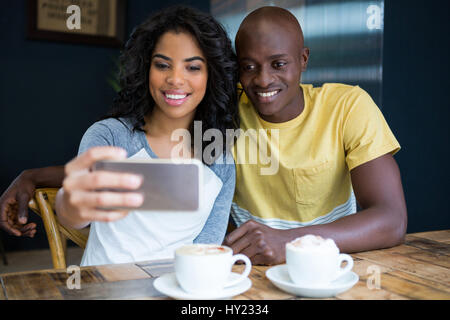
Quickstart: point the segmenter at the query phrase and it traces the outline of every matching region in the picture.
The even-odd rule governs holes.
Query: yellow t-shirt
[[[364,163],[388,153],[394,154],[401,148],[379,109],[368,94],[361,87],[330,83],[315,88],[311,85],[301,84],[304,96],[305,106],[301,114],[292,120],[282,123],[269,123],[260,117],[245,94],[242,93],[239,106],[242,132],[233,149],[233,154],[236,164],[236,189],[232,209],[232,216],[238,226],[251,218],[272,227],[283,229],[331,222],[356,211],[356,202],[352,190],[350,170]]]

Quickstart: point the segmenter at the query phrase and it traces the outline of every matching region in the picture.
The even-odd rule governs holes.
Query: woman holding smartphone
[[[196,213],[158,212],[140,212],[132,210],[143,203],[143,195],[136,192],[110,192],[97,190],[111,188],[135,190],[143,183],[140,177],[130,174],[89,170],[96,161],[108,159],[119,160],[127,158],[171,158],[173,148],[181,142],[170,139],[176,129],[185,129],[192,133],[194,121],[201,121],[203,130],[218,129],[225,136],[226,129],[233,129],[238,127],[236,86],[237,80],[237,66],[230,40],[220,24],[209,15],[193,9],[178,6],[166,9],[154,15],[136,28],[127,43],[121,57],[121,90],[109,114],[104,120],[94,123],[85,133],[79,146],[79,155],[65,166],[65,178],[56,199],[56,210],[59,220],[63,225],[74,228],[83,228],[90,224],[90,234],[81,265],[94,265],[140,261],[173,257],[174,250],[179,246],[195,242],[221,244],[226,231],[235,183],[235,167],[231,155],[225,153],[226,146],[211,165],[203,164],[203,202]],[[130,209],[108,211],[103,208],[125,207]],[[191,152],[183,157],[192,158],[195,153]]]

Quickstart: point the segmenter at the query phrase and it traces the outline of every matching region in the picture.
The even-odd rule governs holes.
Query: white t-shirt
[[[173,258],[175,249],[182,245],[195,242],[208,243],[221,243],[225,235],[234,188],[235,174],[233,165],[228,164],[208,166],[203,165],[203,192],[199,209],[195,212],[156,212],[134,211],[129,213],[125,218],[112,222],[92,222],[86,248],[81,262],[81,266],[124,263],[161,259]],[[116,131],[125,130],[126,126],[115,119],[108,119],[96,123],[87,130],[80,145],[79,154],[96,145],[117,145],[124,147],[132,158],[157,158],[148,145],[144,132],[127,133],[133,135],[133,140],[129,137],[120,143],[116,139],[124,139],[125,135]],[[115,130],[111,133],[105,129],[111,130],[111,126]],[[103,140],[109,140],[107,144]]]

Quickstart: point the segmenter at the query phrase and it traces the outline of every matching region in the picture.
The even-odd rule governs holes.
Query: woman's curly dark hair
[[[160,37],[167,32],[188,32],[195,37],[206,59],[208,72],[207,89],[203,99],[196,109],[194,121],[202,121],[202,131],[212,128],[219,129],[226,138],[226,129],[234,129],[239,127],[239,120],[237,108],[237,90],[238,72],[236,56],[232,48],[231,42],[224,28],[210,15],[189,7],[180,5],[167,8],[153,15],[134,29],[120,56],[120,90],[107,117],[127,117],[132,120],[134,130],[142,130],[145,123],[144,116],[153,109],[155,103],[149,91],[149,75],[152,53]],[[193,124],[190,130],[193,135]],[[226,147],[224,142],[224,152]]]

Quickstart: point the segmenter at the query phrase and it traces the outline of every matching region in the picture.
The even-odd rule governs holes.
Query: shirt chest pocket
[[[330,191],[332,178],[331,175],[331,171],[332,163],[327,160],[318,163],[312,166],[295,168],[292,169],[293,173],[295,193],[296,202],[301,204],[310,205],[315,204],[325,198]]]

